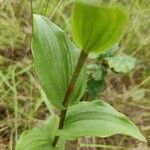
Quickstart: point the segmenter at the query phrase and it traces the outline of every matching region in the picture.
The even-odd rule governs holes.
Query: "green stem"
[[[67,109],[63,109],[65,110],[61,110],[60,119],[59,125],[58,129],[63,129],[64,124],[67,111]],[[54,148],[57,144],[59,139],[59,136],[55,136],[52,144]]]
[[[69,103],[69,99],[73,91],[74,87],[79,75],[86,60],[88,56],[88,53],[86,53],[83,51],[81,51],[77,64],[72,77],[68,87],[67,90],[67,91],[64,98],[63,104],[65,108],[67,108]]]
[[[32,0],[30,0],[31,10],[31,18],[32,24],[31,22],[32,26],[32,35],[34,35],[34,31],[33,18],[33,4]]]
[[[50,0],[47,0],[46,8],[45,9],[44,16],[46,16],[48,7]]]
[[[86,53],[83,51],[81,51],[78,61],[76,66],[72,77],[68,86],[63,102],[63,104],[65,108],[65,109],[62,110],[60,116],[59,129],[63,129],[64,124],[67,111],[68,105],[69,105],[69,101],[75,86],[75,84],[79,76],[83,66],[88,56],[88,53]],[[55,136],[52,144],[54,148],[57,144],[59,139],[59,136]]]

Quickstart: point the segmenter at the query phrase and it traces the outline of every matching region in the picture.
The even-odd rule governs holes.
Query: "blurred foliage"
[[[98,98],[98,96],[100,92],[100,91],[104,90],[106,86],[105,83],[105,77],[107,73],[105,68],[103,66],[96,64],[89,64],[88,66],[87,64],[88,76],[89,76],[87,84],[87,99],[93,99]]]
[[[115,72],[124,73],[128,73],[133,70],[136,64],[136,59],[130,56],[126,55],[117,55],[113,57],[108,57],[104,59],[108,62],[109,67],[112,69],[114,69]]]

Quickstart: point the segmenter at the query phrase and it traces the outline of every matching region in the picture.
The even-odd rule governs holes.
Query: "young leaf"
[[[59,120],[58,116],[52,116],[47,124],[46,124],[39,128],[35,128],[31,130],[25,131],[24,131],[19,140],[17,143],[16,150],[53,150],[52,146],[52,142],[54,137],[54,133],[55,133],[58,127]]]
[[[127,73],[132,70],[135,66],[137,61],[136,60],[136,59],[130,56],[126,55],[119,55],[119,54],[113,57],[108,57],[104,59],[108,61],[108,63],[109,67],[114,69],[116,72]]]
[[[95,52],[100,54],[101,53],[113,47],[120,39],[126,24],[128,18],[124,10],[118,6],[109,6],[103,5],[105,6],[100,6],[93,2],[82,0],[76,0],[72,16],[72,28],[73,38],[74,40],[81,49],[87,52]]]
[[[79,104],[72,106],[69,108],[65,122],[64,129],[58,131],[58,134],[63,136],[67,138],[76,138],[84,136],[92,136],[107,137],[116,134],[123,134],[132,136],[142,141],[146,142],[146,140],[132,121],[131,121],[124,115],[118,112],[112,107],[108,104],[104,102],[99,100],[94,100],[96,101],[88,102],[80,102]]]
[[[72,76],[74,70],[79,56],[79,51],[72,43],[68,38],[65,33],[65,32],[60,29],[60,28],[44,17],[38,15],[34,15],[34,31],[35,29],[34,37],[32,43],[32,50],[34,58],[35,68],[41,82],[48,98],[53,105],[59,108],[63,108],[63,107],[62,103],[70,80]],[[85,90],[86,82],[86,78],[85,67],[83,67],[82,71],[77,81],[72,95],[70,101],[70,105],[74,104],[78,102],[82,96]]]

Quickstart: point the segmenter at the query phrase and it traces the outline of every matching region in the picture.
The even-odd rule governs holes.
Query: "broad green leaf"
[[[59,120],[58,116],[54,115],[56,116],[52,116],[48,122],[41,127],[39,128],[35,128],[31,130],[24,131],[19,140],[17,143],[16,150],[53,150],[52,146],[52,142],[54,137],[54,135],[58,127]],[[57,150],[56,148],[55,150]]]
[[[58,134],[63,136],[67,138],[76,138],[84,136],[92,136],[107,137],[116,134],[123,134],[127,135],[132,136],[142,141],[146,142],[146,140],[132,121],[131,121],[124,115],[118,112],[112,107],[108,104],[104,102],[99,100],[94,100],[96,101],[88,102],[80,102],[79,104],[69,107],[69,108],[65,122],[64,129],[58,131]]]
[[[84,0],[76,0],[72,16],[72,28],[73,38],[77,45],[83,50],[87,52],[95,52],[100,54],[111,48],[119,41],[121,37],[127,21],[127,15],[123,9],[124,8],[122,8],[118,6],[110,6],[104,5],[100,6],[93,2],[88,1]]]
[[[65,33],[65,32],[60,29],[60,28],[50,21],[44,17],[38,15],[34,15],[34,31],[35,29],[34,37],[32,43],[32,52],[33,52],[35,68],[39,78],[48,98],[52,104],[58,108],[63,108],[62,104],[68,85],[71,78],[77,62],[79,55],[79,51],[72,43],[68,38]],[[85,67],[84,67],[80,75],[76,84],[72,95],[70,99],[70,105],[72,105],[78,102],[82,96],[85,91],[86,82],[86,78]]]
[[[134,69],[135,66],[137,61],[136,60],[136,59],[130,56],[126,55],[118,55],[120,54],[117,55],[113,57],[104,58],[108,61],[108,64],[111,69],[112,68],[117,72],[123,73],[127,73],[133,69]]]

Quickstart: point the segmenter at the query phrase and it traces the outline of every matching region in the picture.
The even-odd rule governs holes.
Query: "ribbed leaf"
[[[36,15],[34,15],[34,29],[35,31],[33,40],[32,45],[32,50],[34,58],[35,68],[41,82],[46,93],[48,98],[53,105],[59,108],[63,108],[62,102],[64,98],[68,85],[73,73],[76,64],[79,56],[79,52],[78,50],[67,37],[64,31],[63,31],[57,26],[47,19],[42,16]],[[70,105],[74,104],[78,102],[82,96],[85,90],[86,82],[86,78],[85,67],[84,67],[75,86],[72,96],[70,100]]]
[[[116,134],[123,134],[132,136],[140,140],[145,142],[146,140],[132,121],[131,121],[124,115],[118,112],[112,107],[108,104],[102,101],[96,100],[95,101],[89,102],[82,102],[69,108],[65,122],[65,125],[63,130],[58,131],[58,134],[63,136],[67,138],[77,138],[83,136],[92,136],[107,137]]]
[[[127,16],[123,9],[117,6],[100,6],[93,2],[88,1],[84,0],[76,0],[75,6],[73,11],[72,20],[72,29],[73,37],[78,46],[83,50],[87,52],[92,52],[101,53],[113,47],[120,39],[126,23],[127,21]]]
[[[52,147],[52,141],[54,137],[54,133],[56,132],[58,126],[59,120],[58,116],[52,116],[48,123],[39,128],[35,128],[31,130],[25,131],[24,131],[19,140],[17,143],[17,145],[16,150],[50,150],[54,149]]]

